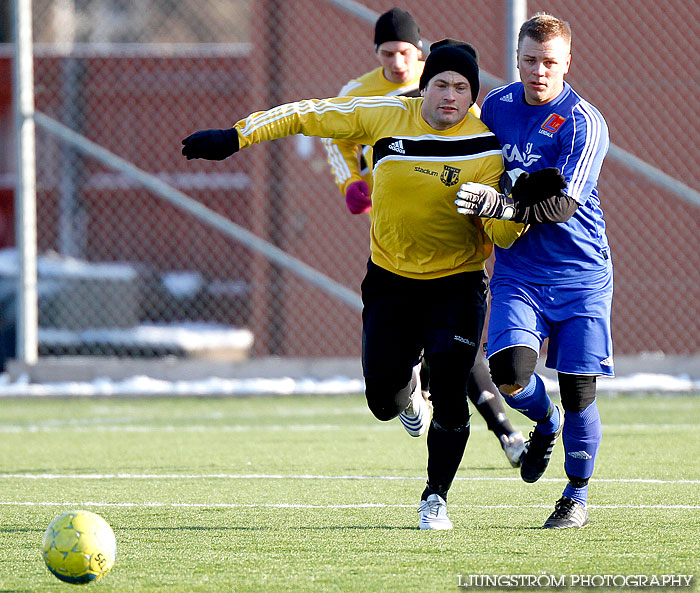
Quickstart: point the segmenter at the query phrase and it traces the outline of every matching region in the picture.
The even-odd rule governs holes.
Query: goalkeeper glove
[[[359,214],[370,211],[372,205],[369,187],[365,181],[361,180],[351,183],[348,187],[345,194],[346,204],[350,212],[354,214]]]
[[[566,186],[566,181],[557,168],[550,167],[535,172],[531,174],[524,172],[517,179],[512,190],[512,196],[503,195],[490,186],[483,184],[470,182],[462,184],[457,194],[458,198],[455,202],[459,213],[487,218],[495,218],[505,220],[520,218],[527,207],[547,199],[565,196],[563,190]]]
[[[476,216],[484,218],[493,218],[505,220],[511,220],[516,213],[515,204],[515,200],[511,197],[500,193],[491,186],[479,183],[472,182],[468,182],[461,185],[460,189],[457,193],[458,199],[454,200],[457,206],[457,210],[460,214]]]
[[[188,160],[193,159],[224,160],[239,150],[239,143],[237,130],[233,128],[227,129],[210,129],[197,131],[181,141],[183,145],[182,153]]]

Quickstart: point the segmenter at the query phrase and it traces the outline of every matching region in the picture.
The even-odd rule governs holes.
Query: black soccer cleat
[[[554,445],[563,428],[563,418],[562,416],[559,428],[555,433],[548,435],[543,434],[536,428],[530,433],[530,437],[526,444],[526,448],[520,459],[521,463],[521,478],[528,483],[534,483],[543,475],[549,463]]]
[[[570,498],[564,496],[556,502],[554,511],[543,525],[543,529],[556,529],[579,528],[586,527],[589,523],[589,517],[587,508],[578,502]]]

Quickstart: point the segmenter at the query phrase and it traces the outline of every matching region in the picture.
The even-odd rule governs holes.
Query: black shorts
[[[430,280],[422,280],[403,277],[378,267],[370,261],[362,284],[363,322],[362,363],[368,394],[372,391],[374,397],[393,397],[394,393],[386,392],[400,389],[410,381],[412,369],[419,361],[422,351],[430,368],[430,390],[436,421],[441,415],[456,414],[461,418],[468,414],[467,399],[467,381],[478,350],[486,313],[488,285],[487,274],[483,271],[465,272]],[[381,385],[384,389],[371,389]]]

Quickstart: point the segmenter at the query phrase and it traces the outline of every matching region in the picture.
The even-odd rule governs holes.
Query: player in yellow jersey
[[[374,40],[375,54],[380,66],[350,81],[341,88],[338,96],[368,97],[373,96],[420,96],[419,81],[423,71],[422,51],[423,43],[418,25],[411,14],[398,8],[393,8],[380,16],[375,25]],[[348,209],[354,214],[368,212],[371,208],[370,196],[372,183],[371,168],[371,147],[363,146],[348,140],[322,139],[336,183],[345,198]],[[479,107],[474,103],[469,111],[479,116]]]
[[[340,89],[339,96],[419,96],[419,82],[425,64],[421,61],[423,43],[418,25],[411,14],[398,8],[393,8],[380,16],[376,22],[374,33],[374,49],[380,66],[359,77],[351,80]],[[322,139],[335,180],[350,212],[355,215],[371,211],[371,147],[359,145],[351,140]],[[515,430],[508,419],[498,390],[492,382],[484,357],[479,355],[469,380],[468,390],[469,398],[498,440],[508,460],[513,467],[520,466],[520,458],[525,448],[525,440],[521,432]],[[428,391],[429,381],[428,364],[422,364],[421,377],[424,391]],[[475,102],[468,110],[478,117],[481,111]]]
[[[473,181],[497,188],[504,169],[500,146],[486,126],[469,111],[479,92],[479,73],[474,50],[469,44],[446,39],[433,45],[420,80],[421,97],[347,97],[305,100],[254,113],[227,129],[201,130],[183,139],[183,156],[220,161],[256,143],[297,134],[349,140],[373,147],[373,180],[370,240],[371,256],[362,286],[363,310],[362,361],[368,407],[383,422],[397,417],[416,437],[427,431],[428,464],[427,483],[419,505],[420,529],[452,529],[452,523],[447,515],[446,497],[462,458],[469,435],[468,378],[477,353],[486,311],[487,278],[484,267],[495,243],[508,248],[525,231],[525,225],[516,221],[461,215],[454,206],[456,192],[462,182]],[[421,393],[419,366],[421,351],[430,367],[432,414]],[[509,207],[509,217],[519,210],[519,191],[525,196],[538,189],[517,181]]]

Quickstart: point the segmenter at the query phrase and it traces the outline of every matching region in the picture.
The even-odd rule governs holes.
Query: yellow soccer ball
[[[100,579],[112,569],[116,558],[116,539],[111,526],[99,515],[85,510],[78,510],[63,513],[52,521],[45,532],[42,544],[42,554],[48,570],[60,580],[74,584],[84,584]]]

